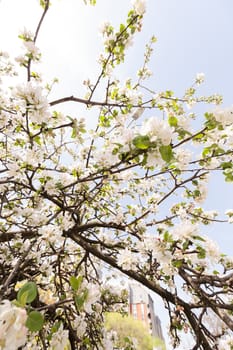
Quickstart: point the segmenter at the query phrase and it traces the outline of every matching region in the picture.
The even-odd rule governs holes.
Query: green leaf
[[[233,182],[233,173],[228,173],[223,175],[225,175],[225,181],[228,182]]]
[[[176,260],[172,261],[172,265],[177,268],[180,268],[182,266],[183,262],[181,259],[180,260]]]
[[[79,295],[76,295],[75,298],[75,302],[76,306],[79,311],[82,309],[85,302],[87,298],[88,294],[88,290],[87,289],[84,291]]]
[[[143,157],[142,166],[145,166],[147,163],[148,154],[146,152]]]
[[[194,138],[193,136],[193,140],[199,141],[198,140],[200,141],[205,135],[204,133],[201,133],[197,134]]]
[[[169,125],[172,127],[176,127],[178,125],[177,118],[173,116],[170,116],[168,120]]]
[[[233,166],[232,162],[225,162],[221,163],[221,166],[223,170],[228,169],[233,167]]]
[[[132,140],[134,146],[138,149],[140,149],[145,150],[149,148],[151,144],[150,139],[148,136],[144,136],[141,135],[137,136],[133,139],[133,142]]]
[[[165,91],[165,97],[169,98],[173,96],[174,94],[174,92],[170,90],[166,90],[168,91]]]
[[[72,132],[71,137],[72,139],[77,137],[77,127],[76,126],[72,128]]]
[[[205,158],[207,155],[208,157],[211,151],[211,148],[209,147],[207,147],[203,149],[202,153],[202,157]]]
[[[183,242],[182,247],[182,248],[184,251],[189,248],[189,246],[193,243],[188,239],[187,239]]]
[[[173,156],[172,149],[171,145],[166,146],[164,145],[163,145],[159,147],[159,151],[163,160],[167,162],[170,162]]]
[[[204,248],[200,246],[197,246],[197,250],[198,254],[197,255],[199,259],[204,259],[206,256],[206,252]]]
[[[102,115],[99,117],[100,125],[100,126],[105,127],[107,128],[111,126],[111,120],[112,118],[110,116],[106,115]]]
[[[22,307],[22,304],[20,303],[15,299],[12,301],[12,305],[13,304],[18,307]]]
[[[205,123],[205,125],[209,130],[214,129],[217,125],[216,119],[215,118],[213,114],[211,113],[205,113],[204,115],[207,120]]]
[[[25,305],[27,303],[31,303],[37,296],[37,287],[35,283],[33,282],[26,282],[19,290],[17,294],[17,300],[21,305]]]
[[[48,337],[49,342],[52,338],[53,334],[57,332],[59,329],[62,323],[61,321],[56,321],[58,322],[55,322],[51,328],[51,330],[48,336]]]
[[[42,314],[40,312],[36,311],[31,311],[28,315],[28,317],[26,321],[26,327],[32,332],[36,332],[41,330],[43,326],[44,322],[44,318]]]
[[[198,235],[193,236],[193,239],[198,240],[204,242],[206,241],[204,238]]]
[[[129,337],[124,337],[124,341],[127,343],[132,343]]]
[[[80,275],[77,279],[75,276],[71,276],[69,280],[71,286],[74,291],[77,291],[80,287],[82,283],[83,277],[81,276]]]
[[[39,145],[41,145],[41,140],[39,135],[38,135],[34,137],[34,141]]]
[[[44,0],[40,0],[40,5],[44,10],[46,8],[47,2]]]
[[[124,24],[120,24],[120,32],[124,31],[125,29],[125,25]]]
[[[163,236],[164,241],[167,242],[172,243],[173,242],[173,238],[171,234],[167,231],[166,231]]]
[[[90,339],[86,337],[82,340],[82,343],[85,345],[90,345]]]

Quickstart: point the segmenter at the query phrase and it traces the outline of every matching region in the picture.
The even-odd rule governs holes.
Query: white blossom
[[[10,177],[19,175],[20,167],[16,162],[12,163],[8,163],[7,168],[8,166],[8,172],[7,172]]]
[[[184,221],[174,227],[171,231],[171,233],[173,237],[174,240],[181,240],[189,238],[191,239],[194,235],[195,236],[199,234],[199,228],[197,224],[194,224],[189,221]]]
[[[198,73],[196,76],[196,84],[199,85],[204,82],[205,78],[205,74],[203,73]]]
[[[220,109],[222,108],[217,108],[213,113],[216,120],[216,121],[220,123],[224,126],[226,126],[233,123],[233,107],[227,107],[229,108]]]
[[[34,36],[33,32],[28,29],[25,27],[21,30],[20,31],[19,36],[25,41],[33,41]]]
[[[199,195],[195,197],[195,201],[198,203],[203,203],[206,199],[208,192],[207,183],[202,182],[198,184],[197,189],[199,191]]]
[[[39,58],[40,54],[40,52],[38,48],[36,47],[34,42],[32,41],[26,41],[25,40],[24,45],[28,53],[33,60],[37,60]]]
[[[87,313],[91,313],[93,311],[92,306],[94,305],[100,300],[101,292],[98,286],[98,285],[90,283],[89,283],[87,287],[88,289],[87,299],[86,299],[84,304],[84,308]]]
[[[206,251],[206,255],[209,260],[213,263],[215,263],[220,257],[220,250],[218,244],[212,240],[207,237],[205,237],[205,243],[204,241],[203,245]]]
[[[147,160],[146,160],[148,168],[149,167],[162,167],[165,163],[165,162],[161,157],[160,153],[156,150],[155,151],[149,152],[148,153]]]
[[[229,210],[225,211],[225,215],[229,216],[228,217],[228,221],[229,223],[233,223],[233,209],[227,209]]]
[[[21,104],[22,108],[26,109],[31,112],[30,114],[31,120],[32,122],[39,123],[39,124],[43,122],[44,123],[48,122],[50,116],[49,109],[49,104],[47,98],[43,95],[43,91],[41,86],[36,85],[31,82],[27,82],[26,84],[18,85],[13,92],[15,97],[21,100]]]
[[[54,296],[54,295],[53,291],[49,289],[50,290],[47,290],[39,288],[39,297],[40,301],[41,301],[46,304],[48,304],[46,305],[52,304],[58,301],[58,298]]]
[[[227,335],[223,337],[218,341],[218,350],[232,350],[233,346],[233,339],[231,335]]]
[[[21,346],[25,344],[27,337],[27,329],[25,325],[27,317],[26,310],[15,306],[11,304],[9,300],[3,300],[0,304],[0,349],[6,349],[17,350]]]
[[[101,23],[99,30],[101,34],[107,34],[109,30],[110,27],[111,29],[111,23],[107,21],[105,21]]]
[[[139,15],[142,16],[146,11],[146,1],[144,0],[132,0],[132,4],[135,12]]]
[[[50,342],[50,345],[49,350],[66,350],[68,347],[69,341],[69,337],[68,339],[69,332],[68,330],[64,330],[62,325],[61,325],[57,332],[53,333],[52,338]]]
[[[221,163],[220,159],[216,158],[210,158],[212,159],[208,159],[208,163],[205,163],[205,168],[208,169],[215,169],[219,167]]]
[[[186,130],[189,130],[190,126],[190,118],[186,117],[188,116],[182,115],[177,118],[177,122],[178,126],[179,126]]]
[[[126,248],[124,249],[123,249],[119,252],[117,260],[119,265],[122,266],[123,269],[134,269],[135,266],[137,262],[137,259],[133,253],[127,248]]]
[[[42,239],[48,242],[55,243],[62,243],[64,238],[62,236],[62,232],[60,228],[60,227],[53,225],[45,225],[47,226],[43,226],[38,229],[38,234],[41,235]]]
[[[155,142],[159,141],[160,142],[164,145],[169,145],[171,142],[173,133],[173,129],[169,126],[167,122],[158,118],[154,117],[151,117],[143,123],[140,132],[143,135],[148,135],[150,138],[151,142]]]
[[[85,333],[86,332],[87,324],[85,320],[85,314],[83,313],[84,314],[76,315],[74,322],[73,320],[73,327],[76,331],[78,337],[81,338]]]
[[[192,152],[186,149],[178,148],[180,149],[177,149],[175,154],[177,162],[175,163],[178,168],[182,170],[183,169],[187,169],[188,165],[192,158]]]

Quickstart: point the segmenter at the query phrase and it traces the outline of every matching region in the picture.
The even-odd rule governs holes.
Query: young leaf
[[[198,253],[197,255],[199,259],[204,259],[206,256],[206,250],[200,246],[196,246],[198,247],[196,248]]]
[[[167,162],[167,163],[171,161],[173,155],[172,150],[171,144],[167,146],[163,145],[159,147],[159,151],[161,156],[163,160]]]
[[[42,314],[40,312],[36,311],[31,311],[28,315],[28,317],[26,321],[26,327],[32,332],[36,332],[41,330],[43,326],[44,322],[44,318]]]
[[[180,268],[183,264],[183,260],[181,259],[176,260],[172,261],[172,265],[177,268]]]
[[[55,322],[51,328],[51,332],[49,333],[48,338],[49,342],[51,340],[54,333],[56,333],[59,329],[62,323],[61,321],[56,321],[58,322]]]
[[[72,138],[76,138],[77,136],[77,128],[75,125],[72,129],[71,139]]]
[[[206,241],[204,238],[198,235],[196,235],[192,237],[196,240],[198,240],[204,242]]]
[[[83,278],[84,277],[80,276],[77,279],[75,276],[71,276],[69,280],[71,286],[74,291],[76,291],[80,288]]]
[[[232,162],[225,162],[221,163],[221,166],[223,170],[228,169],[233,167],[233,166]]]
[[[17,294],[17,300],[21,305],[25,305],[27,303],[31,303],[37,296],[37,287],[35,283],[33,282],[26,282],[19,290]]]
[[[87,298],[88,294],[88,290],[85,290],[85,291],[80,294],[81,295],[76,295],[75,298],[75,302],[76,306],[79,311],[81,310]]]
[[[133,142],[132,140],[134,146],[138,149],[140,149],[144,150],[149,148],[151,143],[149,138],[150,137],[146,136],[138,135],[140,136],[136,136],[133,140]]]
[[[40,0],[40,5],[44,10],[46,8],[47,2],[46,0]]]
[[[170,126],[172,127],[176,127],[178,124],[177,118],[173,116],[170,116],[168,120]]]

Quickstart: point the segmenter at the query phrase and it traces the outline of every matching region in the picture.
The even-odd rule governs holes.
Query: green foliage
[[[171,145],[166,146],[164,145],[163,145],[159,147],[159,151],[163,160],[168,163],[170,162],[173,156],[172,149]]]
[[[51,328],[50,335],[49,333],[48,340],[50,340],[52,339],[52,335],[57,332],[62,324],[62,322],[60,321],[56,321],[58,322],[55,322]]]
[[[205,259],[206,257],[206,251],[203,247],[199,246],[198,245],[196,249],[198,253],[197,255],[199,259]]]
[[[70,282],[70,284],[73,290],[76,291],[80,288],[81,284],[82,284],[83,278],[84,277],[80,276],[77,279],[75,276],[71,276],[69,280]]]
[[[174,260],[173,262],[172,260],[172,265],[177,268],[180,268],[183,264],[183,260]]]
[[[49,0],[40,0],[40,6],[44,9],[45,9],[49,2]]]
[[[136,350],[152,350],[155,345],[160,346],[162,350],[165,350],[165,346],[160,339],[155,339],[150,335],[148,330],[141,321],[135,319],[130,316],[123,316],[119,313],[106,313],[106,328],[109,330],[113,330],[117,332],[119,339],[117,344],[118,348],[122,348],[128,346],[129,341],[129,337],[136,339],[137,343]]]
[[[213,144],[209,146],[204,148],[202,154],[203,158],[208,157],[210,157],[220,155],[224,153],[224,150],[220,147],[219,146],[217,143],[213,143]]]
[[[222,170],[223,168],[223,174],[225,177],[225,181],[228,182],[233,182],[233,166],[232,162],[223,162],[221,165]]]
[[[35,299],[37,296],[37,287],[35,283],[33,282],[26,282],[19,290],[17,294],[17,300],[20,304],[20,305],[24,306],[28,303],[30,303],[35,300]]]
[[[169,125],[172,127],[176,127],[178,124],[177,118],[174,116],[170,116],[168,120]]]
[[[86,300],[87,300],[88,295],[88,291],[86,288],[83,292],[78,295],[75,295],[75,301],[76,307],[78,311],[82,310],[83,307]]]
[[[31,311],[28,315],[28,317],[26,323],[26,327],[32,332],[36,332],[41,330],[43,326],[44,322],[44,320],[43,316],[40,312],[36,311]]]
[[[148,136],[144,136],[138,135],[140,136],[136,136],[133,140],[133,142],[132,140],[134,146],[138,149],[140,149],[144,150],[149,148],[151,143],[149,138]]]
[[[213,113],[205,113],[204,115],[206,119],[205,125],[208,130],[212,130],[218,128],[220,130],[222,130],[223,127],[222,127],[221,123],[218,122],[215,117]]]

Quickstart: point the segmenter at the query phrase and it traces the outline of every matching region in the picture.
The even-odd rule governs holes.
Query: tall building
[[[136,319],[140,320],[150,329],[151,335],[164,341],[164,339],[161,326],[161,322],[159,318],[155,313],[154,308],[154,303],[152,298],[145,288],[140,285],[136,283],[131,283],[129,286],[129,313]]]

